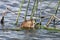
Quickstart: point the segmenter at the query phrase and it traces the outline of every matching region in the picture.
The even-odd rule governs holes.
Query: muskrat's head
[[[22,22],[21,27],[24,28],[34,28],[35,24],[35,20],[29,19],[31,20],[24,20],[26,21]]]

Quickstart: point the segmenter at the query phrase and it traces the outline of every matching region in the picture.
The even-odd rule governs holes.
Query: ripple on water
[[[33,31],[34,30],[30,31],[7,31],[9,30],[5,31],[0,31],[0,40],[60,40],[60,33],[49,33],[49,31],[41,29],[37,30]],[[17,16],[18,10],[19,10],[19,6],[22,0],[0,0],[0,16],[2,16],[2,12],[5,11],[6,7],[9,7],[12,11],[17,12],[16,14],[13,14],[13,12],[7,12],[7,16],[6,14],[5,18],[4,22],[5,20],[5,24],[4,28],[15,28],[17,27],[12,23],[15,23],[16,20],[15,20]],[[51,2],[49,0],[47,1],[45,0],[44,2],[43,0],[40,6],[40,2],[38,8],[40,10],[37,10],[40,11],[41,8],[42,11],[42,15],[45,16],[46,15],[47,16],[51,16],[46,14],[45,13],[48,12],[46,13],[50,12],[53,13],[53,11],[56,11],[52,8],[56,6],[57,2],[56,3],[57,0],[52,1],[52,2],[49,6],[47,5]],[[23,18],[26,10],[26,7],[28,3],[27,2],[29,1],[26,0],[25,1],[22,8],[20,16],[21,15],[22,17],[21,17],[19,17],[19,25],[21,21],[22,22],[25,20],[23,19],[22,16]],[[26,15],[30,15],[31,13],[31,11],[33,7],[34,2],[33,4],[34,0],[31,0],[30,3],[28,10],[28,14]],[[42,24],[47,24],[45,23],[49,20],[47,18],[45,19],[44,20]],[[27,18],[28,20],[30,16],[27,16]],[[0,28],[3,28],[1,25],[0,24]],[[39,12],[36,12],[38,13],[39,16]],[[46,12],[45,12],[45,11],[46,11]]]

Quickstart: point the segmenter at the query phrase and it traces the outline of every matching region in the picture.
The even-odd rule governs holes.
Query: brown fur
[[[23,23],[22,21],[21,28],[34,28],[35,24],[35,21],[31,19],[32,20],[25,20]]]

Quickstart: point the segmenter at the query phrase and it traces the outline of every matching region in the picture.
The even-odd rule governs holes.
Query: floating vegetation
[[[8,30],[9,32],[9,30],[13,31],[17,31],[26,30],[38,30],[36,29],[30,29],[18,28],[10,28],[12,29],[8,28],[9,29],[4,28],[6,29],[0,29],[1,30]],[[52,28],[46,27],[41,25],[41,29],[44,29],[50,31],[60,32],[60,29],[58,28]],[[36,25],[40,27],[40,24]],[[39,27],[38,29],[40,29]]]

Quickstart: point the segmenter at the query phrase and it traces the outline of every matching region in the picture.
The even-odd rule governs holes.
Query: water
[[[29,31],[29,30],[15,31],[11,31],[5,30],[7,31],[1,30],[0,31],[0,40],[60,40],[60,33],[56,32],[51,32],[43,29],[40,29],[36,30]],[[20,4],[22,0],[0,0],[0,17],[3,17],[2,16],[3,11],[5,11],[7,6],[8,7],[13,11],[17,13],[14,13],[9,11],[6,13],[4,22],[5,22],[4,26],[3,27],[0,23],[0,29],[5,28],[16,28],[16,24],[15,26],[14,24],[16,20],[17,15],[19,7]],[[48,18],[49,16],[50,18],[50,15],[44,14],[47,12],[55,14],[53,13],[55,13],[55,10],[53,9],[56,5],[58,0],[43,0],[40,7],[40,3],[37,5],[39,5],[38,8],[38,14],[37,14],[39,17],[40,10],[40,8],[42,12],[42,16],[46,16],[47,18],[44,18],[43,22],[42,23],[44,26],[48,20]],[[19,17],[19,23],[17,24],[19,24],[24,21],[24,17],[23,19],[24,15],[25,11],[26,11],[26,8],[28,1],[26,0],[25,1],[23,5],[21,15],[20,16],[22,17]],[[28,14],[26,15],[30,15],[31,13],[31,12],[33,5],[34,0],[31,0],[29,7]],[[60,19],[60,13],[59,15],[60,12],[58,11],[57,17],[59,17]],[[29,17],[31,16],[27,16],[27,19],[31,18]],[[48,6],[48,5],[50,2],[51,4]],[[59,27],[60,23],[59,25],[55,25]],[[38,20],[37,22],[39,22]],[[60,7],[59,8],[60,10]],[[0,19],[1,19],[2,18],[0,18]],[[54,11],[54,12],[53,12],[53,11]],[[48,17],[47,17],[47,16],[48,16]]]

